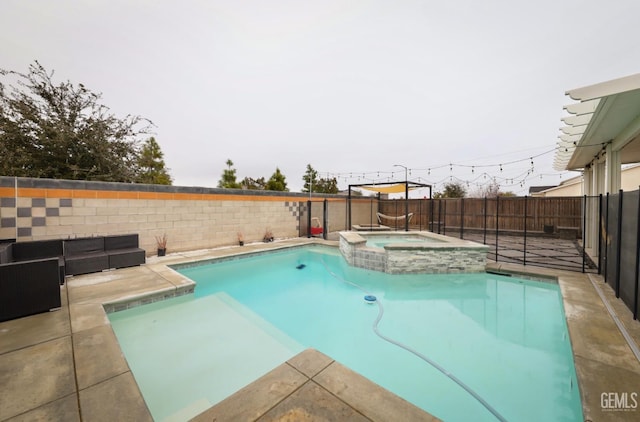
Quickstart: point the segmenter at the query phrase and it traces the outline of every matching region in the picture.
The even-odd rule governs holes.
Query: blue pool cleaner
[[[375,303],[377,299],[376,296],[372,295],[365,295],[364,297],[365,303],[370,304],[371,304]]]
[[[306,267],[306,265],[304,264],[300,264],[295,267],[299,270],[300,270]]]

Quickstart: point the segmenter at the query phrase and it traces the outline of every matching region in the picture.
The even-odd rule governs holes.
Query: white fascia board
[[[613,95],[633,90],[640,89],[640,73],[592,85],[567,91],[565,94],[577,101],[586,101]]]

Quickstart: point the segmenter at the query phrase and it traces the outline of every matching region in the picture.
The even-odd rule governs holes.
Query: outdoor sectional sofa
[[[64,243],[65,270],[67,275],[77,275],[100,271],[112,268],[121,268],[139,265],[145,263],[145,251],[138,247],[139,242],[137,233],[127,235],[118,235],[99,237],[81,238],[65,240]]]
[[[61,306],[60,290],[59,286],[64,279],[64,260],[62,252],[62,240],[56,241],[43,241],[16,243],[12,241],[0,244],[0,321],[4,321],[51,310]]]
[[[0,264],[0,322],[47,311],[61,307],[59,268],[57,258],[33,260]]]
[[[64,283],[65,271],[65,262],[63,254],[63,240],[43,240],[41,241],[18,242],[10,244],[8,248],[10,250],[11,256],[8,262],[18,262],[42,259],[56,258],[58,261],[58,269],[60,276],[59,280],[61,285]]]
[[[60,285],[64,283],[65,275],[75,275],[101,271],[107,269],[128,267],[145,264],[145,251],[138,247],[138,234],[128,234],[74,239],[19,242],[12,240],[0,243],[0,322],[51,310],[61,306]]]

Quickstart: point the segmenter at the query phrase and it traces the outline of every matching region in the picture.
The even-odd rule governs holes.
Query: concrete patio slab
[[[159,276],[148,267],[143,266],[123,269],[116,271],[106,271],[98,274],[94,274],[90,277],[72,277],[67,279],[67,284],[69,291],[69,301],[74,304],[81,303],[96,303],[100,304],[111,301],[142,294],[150,291],[164,288],[169,289],[176,288],[170,282]]]
[[[73,422],[81,422],[78,402],[78,398],[77,394],[73,393],[72,394],[41,406],[37,408],[7,420],[7,422],[52,422],[56,421]]]
[[[328,422],[335,421],[369,422],[369,420],[342,401],[337,399],[327,391],[312,381],[309,381],[284,400],[278,404],[268,412],[256,420],[261,422],[290,420],[293,421],[324,421]]]
[[[127,372],[80,391],[79,398],[82,421],[109,422],[117,421],[124,422],[144,422],[153,420],[140,392],[131,372]]]
[[[390,393],[378,385],[368,380],[341,364],[334,362],[312,379],[318,384],[334,395],[347,403],[372,421],[389,421],[393,420],[412,421],[436,421],[440,420],[396,395]]]
[[[289,365],[282,364],[257,380],[191,420],[195,422],[206,422],[215,421],[219,422],[230,421],[254,421],[270,410],[273,406],[286,398],[303,385],[309,379]]]
[[[211,408],[191,420],[195,422],[214,421],[341,421],[387,421],[392,420],[415,421],[437,421],[438,419],[351,370],[336,362],[330,357],[314,349],[306,349],[270,372]]]
[[[4,322],[0,326],[0,354],[7,352],[16,350],[62,337],[70,335],[71,330],[68,312],[64,308],[55,311],[39,314]]]
[[[311,379],[335,361],[328,356],[314,349],[306,349],[286,362],[309,378]]]
[[[129,368],[110,325],[106,325],[82,331],[73,336],[73,343],[75,359],[77,366],[76,374],[78,386],[80,390],[129,371]]]
[[[640,395],[640,375],[635,372],[629,371],[617,365],[608,365],[601,362],[577,356],[575,359],[576,369],[582,381],[581,389],[585,421],[599,422],[604,421],[637,422],[640,418],[640,410],[635,407],[627,409],[614,408],[608,408],[609,393],[614,393],[621,397],[627,393],[627,405],[633,405],[629,395],[634,392]],[[603,409],[603,393],[605,400],[605,406]],[[640,396],[635,399],[640,402]],[[606,383],[601,382],[606,379]]]
[[[76,304],[72,303],[69,308],[72,332],[78,332],[89,329],[110,324],[108,317],[102,304],[96,303],[88,303]]]
[[[0,396],[0,420],[5,420],[37,408],[43,405],[69,395],[76,391],[71,338],[67,336],[45,342],[0,355],[0,385],[2,389]]]

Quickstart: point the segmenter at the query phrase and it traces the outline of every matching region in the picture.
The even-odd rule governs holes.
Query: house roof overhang
[[[564,93],[577,102],[563,107],[569,116],[561,118],[565,125],[561,129],[554,164],[555,170],[577,170],[585,168],[591,163],[611,144],[614,150],[622,151],[620,155],[622,164],[640,162],[640,73],[630,76],[568,91]]]

